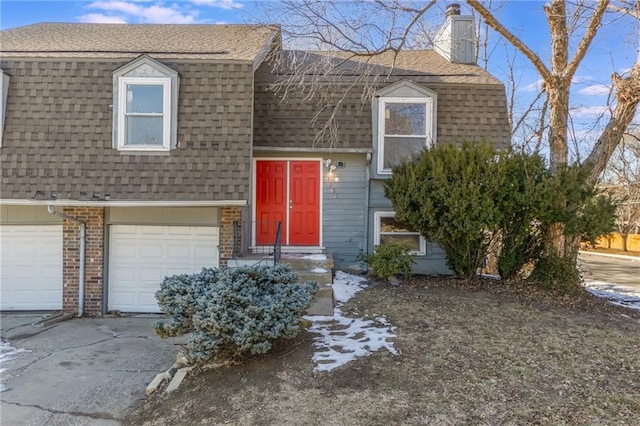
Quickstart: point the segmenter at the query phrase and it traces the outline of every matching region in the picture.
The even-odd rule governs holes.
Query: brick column
[[[86,207],[64,207],[63,213],[70,216],[86,222],[85,262],[85,274],[84,315],[101,315],[103,304],[103,272],[104,250],[104,207]],[[63,311],[78,313],[79,293],[80,251],[80,224],[66,220],[63,223]]]
[[[220,230],[219,253],[219,267],[227,267],[227,261],[232,258],[233,240],[233,222],[242,220],[241,207],[222,207],[220,210]],[[239,245],[241,245],[241,232],[239,232],[237,236]]]

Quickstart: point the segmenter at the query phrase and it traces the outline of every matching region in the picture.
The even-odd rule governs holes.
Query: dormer
[[[177,120],[179,76],[175,70],[144,54],[113,72],[113,148],[125,152],[167,152],[177,147]]]

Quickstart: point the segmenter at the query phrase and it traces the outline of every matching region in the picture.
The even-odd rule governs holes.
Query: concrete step
[[[329,253],[309,255],[295,253],[297,254],[282,254],[281,263],[287,264],[295,271],[298,276],[298,282],[314,281],[318,283],[318,292],[314,295],[314,299],[307,311],[307,315],[312,315],[333,316],[333,291],[332,287],[333,279],[333,258]]]
[[[313,281],[318,283],[318,291],[315,295],[311,305],[307,311],[307,315],[314,315],[333,316],[333,291],[332,287],[333,279],[333,259],[330,253],[316,254],[292,253],[283,253],[280,262],[289,265],[293,271],[297,274],[299,283]],[[259,263],[261,265],[272,265],[273,258],[255,254],[251,254],[247,256],[229,260],[228,267],[254,266]]]

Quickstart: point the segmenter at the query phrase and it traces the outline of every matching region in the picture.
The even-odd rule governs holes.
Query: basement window
[[[411,227],[403,224],[396,220],[394,212],[374,212],[375,224],[374,245],[386,244],[389,243],[408,244],[411,249],[411,253],[417,255],[426,255],[426,240],[422,235]]]

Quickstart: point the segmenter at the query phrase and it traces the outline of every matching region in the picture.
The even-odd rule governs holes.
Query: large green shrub
[[[396,219],[411,226],[428,239],[437,243],[444,249],[449,267],[458,275],[470,278],[476,274],[492,246],[498,246],[497,261],[499,273],[504,278],[513,278],[525,264],[538,262],[545,254],[547,230],[553,225],[561,224],[565,234],[577,240],[584,238],[592,239],[612,230],[614,206],[605,198],[599,197],[585,181],[578,168],[570,167],[556,175],[549,174],[542,157],[498,150],[485,144],[476,145],[465,143],[461,147],[448,144],[439,145],[424,151],[418,162],[405,162],[394,168],[392,178],[385,183],[385,194],[393,203]],[[553,266],[547,270],[559,270]]]
[[[373,254],[367,254],[363,256],[364,261],[373,268],[373,275],[382,279],[386,279],[395,275],[402,274],[406,279],[410,276],[412,264],[414,263],[413,256],[410,252],[411,248],[408,244],[386,243],[375,247]]]
[[[461,147],[444,143],[424,151],[418,163],[406,162],[394,168],[392,177],[385,185],[385,194],[392,201],[397,219],[412,226],[428,239],[437,242],[445,251],[448,265],[456,274],[467,277],[473,277],[485,259],[500,223],[505,220],[504,201],[510,199],[505,194],[510,192],[511,183],[507,182],[507,168],[503,167],[503,154],[486,144],[476,145],[466,143]]]
[[[154,324],[155,332],[163,337],[176,336],[190,333],[187,347],[191,360],[199,364],[215,359],[227,359],[236,357],[244,353],[260,354],[268,351],[275,339],[295,337],[299,330],[299,321],[317,289],[317,284],[312,282],[298,284],[296,274],[285,265],[263,267],[244,267],[232,269],[204,269],[199,273],[165,277],[156,296],[160,309],[169,317],[166,322],[159,321]]]

